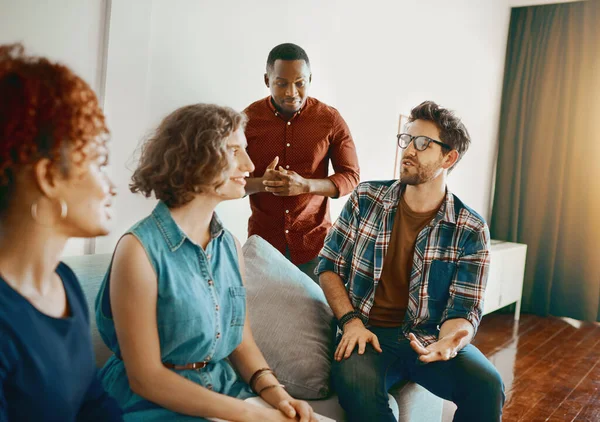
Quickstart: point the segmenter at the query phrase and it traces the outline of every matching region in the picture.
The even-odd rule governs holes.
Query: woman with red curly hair
[[[25,56],[21,45],[0,45],[0,421],[119,421],[123,418],[116,402],[105,393],[97,377],[91,342],[87,304],[74,273],[59,259],[67,241],[71,237],[88,238],[107,234],[114,187],[102,170],[108,157],[105,143],[108,132],[95,95],[88,85],[66,67],[38,57]]]
[[[100,372],[105,389],[117,399],[124,410],[126,420],[150,422],[201,421],[214,417],[237,422],[316,422],[311,408],[306,402],[292,398],[273,374],[253,338],[246,314],[246,291],[243,282],[244,263],[239,242],[221,223],[215,211],[218,203],[243,197],[245,193],[245,176],[255,168],[246,152],[245,116],[229,108],[206,104],[196,104],[180,108],[165,118],[153,136],[145,142],[130,189],[146,196],[154,195],[160,201],[151,214],[133,226],[120,240],[96,301],[96,319],[99,331],[107,345],[114,353]],[[269,409],[249,404],[241,400],[257,394],[276,409]]]

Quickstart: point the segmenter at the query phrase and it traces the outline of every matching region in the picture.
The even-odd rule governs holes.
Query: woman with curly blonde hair
[[[246,315],[246,294],[243,282],[244,263],[239,242],[223,226],[215,212],[216,206],[222,201],[240,198],[245,195],[245,177],[255,169],[246,152],[245,116],[231,109],[214,105],[198,104],[180,108],[165,118],[154,135],[143,146],[139,165],[133,176],[131,190],[147,196],[153,195],[160,200],[152,214],[134,225],[120,240],[96,302],[97,325],[105,342],[114,353],[100,373],[108,392],[118,399],[128,421],[198,421],[216,417],[230,421],[315,421],[312,410],[307,403],[290,397],[268,367],[253,338]],[[241,401],[255,393],[276,409],[267,409]]]
[[[22,45],[0,45],[0,421],[122,421],[117,403],[106,394],[97,378],[90,333],[88,309],[82,290],[74,274],[59,258],[69,237],[88,238],[107,234],[114,187],[103,171],[108,156],[105,144],[108,132],[95,94],[85,82],[66,67],[43,58],[25,55]]]

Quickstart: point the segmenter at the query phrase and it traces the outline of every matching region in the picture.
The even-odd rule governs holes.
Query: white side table
[[[515,321],[519,321],[527,249],[527,245],[496,240],[491,240],[491,260],[488,280],[485,294],[483,315],[487,314],[513,303],[517,303],[514,317]]]

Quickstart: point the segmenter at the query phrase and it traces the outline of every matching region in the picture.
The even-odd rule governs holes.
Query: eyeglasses
[[[401,149],[406,149],[412,141],[414,148],[418,151],[423,151],[428,148],[428,147],[431,142],[435,143],[448,150],[452,150],[452,147],[444,143],[430,138],[425,136],[412,136],[409,134],[403,133],[397,135],[398,145]]]

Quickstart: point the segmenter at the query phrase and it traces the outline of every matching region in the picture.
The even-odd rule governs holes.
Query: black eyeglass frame
[[[414,143],[416,151],[422,151],[426,150],[429,146],[431,142],[439,145],[443,148],[450,150],[454,149],[451,146],[440,141],[435,140],[426,136],[422,135],[413,136],[409,134],[405,133],[397,134],[397,142],[398,146],[402,149],[407,149],[411,142],[412,142],[417,138],[421,137],[426,139],[427,141],[423,149],[418,149]],[[401,136],[406,136],[410,137],[410,140],[404,148],[401,144]]]

